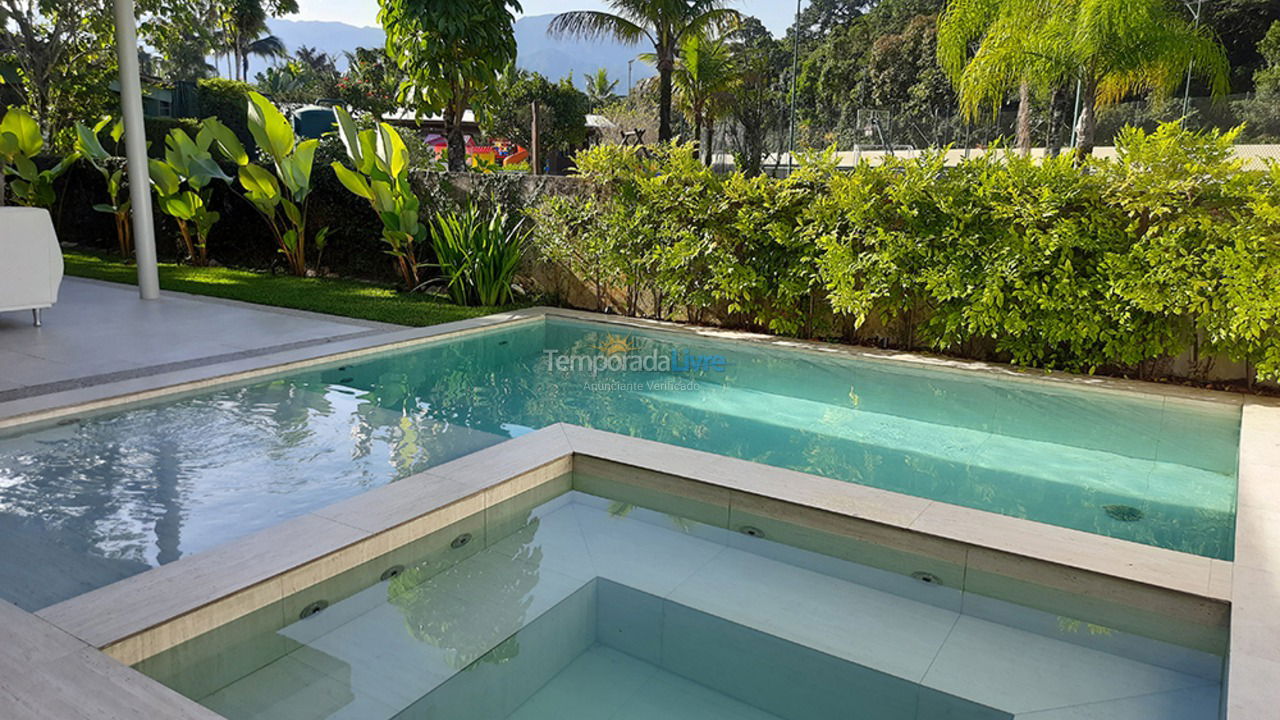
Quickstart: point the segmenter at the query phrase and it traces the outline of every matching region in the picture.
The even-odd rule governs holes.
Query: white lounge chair
[[[18,207],[0,207],[0,312],[31,309],[36,327],[42,324],[41,310],[56,303],[64,269],[63,259],[50,215],[45,209]]]

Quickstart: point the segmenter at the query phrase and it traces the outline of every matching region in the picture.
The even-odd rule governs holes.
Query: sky
[[[377,0],[299,0],[300,12],[289,19],[338,21],[358,26],[376,26]],[[730,5],[747,14],[756,16],[776,35],[784,34],[794,18],[795,6],[786,0],[738,0]],[[580,9],[605,9],[605,3],[598,0],[521,0],[525,15],[538,15]]]

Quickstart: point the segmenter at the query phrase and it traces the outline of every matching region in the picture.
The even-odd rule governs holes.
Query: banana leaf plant
[[[38,169],[34,160],[45,144],[39,126],[31,115],[21,108],[12,107],[0,119],[0,170],[8,181],[13,199],[18,205],[49,208],[56,199],[52,183],[78,159],[74,153],[63,159],[55,167],[42,171]]]
[[[103,118],[92,129],[78,122],[75,127],[76,133],[76,148],[79,155],[87,160],[102,176],[106,184],[109,203],[94,204],[93,210],[113,216],[117,233],[118,249],[122,257],[128,258],[132,256],[132,227],[130,221],[131,201],[125,189],[124,177],[125,167],[118,165],[113,169],[111,162],[112,155],[105,150],[99,139],[101,133],[107,131],[114,142],[119,143],[123,133],[123,123],[108,116]]]
[[[149,159],[149,172],[152,184],[157,194],[157,207],[176,221],[188,260],[194,265],[204,266],[208,265],[207,238],[221,215],[209,208],[213,181],[220,181],[230,184],[231,180],[213,158],[210,149],[215,137],[208,128],[202,127],[193,140],[184,130],[175,128],[166,136],[164,159]]]
[[[418,288],[420,264],[417,257],[417,242],[426,238],[428,228],[419,220],[420,201],[414,192],[409,177],[410,160],[408,150],[396,130],[384,122],[375,127],[359,131],[346,108],[336,107],[339,133],[354,170],[339,162],[332,163],[332,167],[341,183],[352,193],[368,201],[382,223],[382,238],[389,248],[385,251],[393,257],[406,290]]]
[[[307,208],[312,186],[312,170],[318,139],[298,141],[288,120],[267,98],[252,90],[248,94],[248,124],[251,135],[265,157],[270,160],[270,170],[252,162],[242,144],[230,129],[213,119],[206,119],[203,126],[209,129],[222,153],[238,166],[238,178],[245,197],[264,217],[292,273],[304,277],[308,270],[308,244],[315,244],[317,266],[325,244],[328,228],[321,228],[312,238],[308,237]]]

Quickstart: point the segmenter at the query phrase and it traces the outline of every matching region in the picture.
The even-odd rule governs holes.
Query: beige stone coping
[[[1245,402],[1242,414],[1235,558],[1230,579],[1232,601],[1231,644],[1228,678],[1228,720],[1250,720],[1275,716],[1280,705],[1280,400],[1252,398]]]
[[[8,720],[101,720],[105,718],[164,718],[168,720],[216,720],[221,717],[146,676],[107,656],[49,623],[8,603],[0,601],[0,626],[5,640],[0,643],[0,716]]]
[[[953,587],[984,593],[988,585],[999,594],[1022,596],[1028,588],[1044,588],[1033,600],[1057,609],[1062,598],[1083,599],[1084,607],[1121,607],[1117,622],[1140,610],[1206,630],[1200,646],[1213,648],[1212,636],[1226,626],[1228,598],[1215,591],[1209,559],[993,514],[711,454],[569,425],[553,425],[338,503],[204,553],[194,555],[41,610],[37,615],[131,665],[515,496],[573,473],[573,485],[611,481],[616,499],[654,505],[690,501],[676,508],[700,520],[736,529],[737,518],[749,516],[825,533],[867,547],[869,561],[907,574],[919,564]]]

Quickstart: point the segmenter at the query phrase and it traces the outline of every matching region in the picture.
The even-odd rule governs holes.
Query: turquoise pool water
[[[551,318],[245,386],[221,389],[21,431],[0,439],[0,544],[16,550],[0,556],[0,596],[31,610],[242,535],[539,427],[561,421],[660,441],[1215,558],[1232,558],[1239,408],[1228,404],[1067,389],[782,349]],[[603,349],[615,369],[592,370]]]
[[[1098,623],[1096,600],[1078,604],[1083,617],[1070,617],[1011,604],[689,520],[572,491],[530,509],[521,496],[501,506],[507,535],[475,517],[283,600],[284,614],[273,605],[143,661],[135,667],[231,720],[1008,720],[1016,718],[1208,720],[1218,717],[1223,658],[1213,652],[1147,638]],[[449,539],[483,528],[485,539],[455,549]],[[392,579],[375,580],[389,568],[400,568]]]

